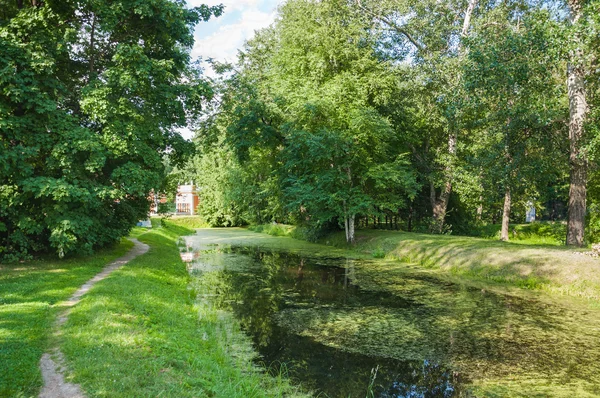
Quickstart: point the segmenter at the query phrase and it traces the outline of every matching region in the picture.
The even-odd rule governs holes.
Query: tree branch
[[[384,23],[398,33],[399,33],[406,37],[417,49],[422,51],[426,49],[416,40],[412,36],[407,30],[398,25],[394,22],[382,15],[379,15],[374,12],[366,7],[362,6],[362,0],[356,0],[356,4],[360,9],[369,14],[376,19]]]

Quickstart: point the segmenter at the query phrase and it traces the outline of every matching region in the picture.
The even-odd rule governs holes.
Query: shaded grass
[[[531,245],[546,245],[559,246],[565,244],[566,232],[566,224],[559,222],[535,222],[524,224],[509,224],[509,235],[511,243]],[[471,231],[471,236],[500,240],[500,236],[501,224],[492,224],[478,227]]]
[[[255,232],[264,233],[273,236],[289,236],[293,237],[294,232],[297,227],[289,225],[281,224],[263,224],[250,226],[249,225],[248,229]]]
[[[478,238],[440,235],[432,235],[392,231],[370,230],[359,230],[356,234],[356,245],[350,249],[363,255],[398,260],[419,265],[426,268],[442,270],[458,276],[488,282],[492,282],[530,289],[540,289],[561,294],[595,300],[600,300],[600,260],[576,253],[576,249],[538,245],[526,245]],[[348,248],[344,233],[335,233],[323,239],[321,243]]]
[[[81,384],[90,396],[107,397],[164,396],[185,397],[211,396],[232,397],[289,396],[295,393],[284,378],[272,378],[258,370],[251,362],[253,355],[250,343],[230,314],[221,312],[208,306],[195,305],[197,292],[189,290],[190,277],[180,257],[176,242],[180,235],[194,232],[188,228],[168,221],[160,228],[160,220],[153,220],[153,229],[140,236],[139,240],[152,246],[148,253],[137,258],[96,285],[73,310],[63,330],[61,348],[69,363],[73,381]]]
[[[42,378],[39,369],[40,358],[47,348],[51,326],[60,308],[60,303],[68,298],[84,283],[109,263],[129,250],[133,245],[129,240],[123,240],[119,245],[103,250],[91,256],[77,257],[61,260],[48,258],[18,264],[0,265],[0,397],[25,397],[36,396],[42,384]]]

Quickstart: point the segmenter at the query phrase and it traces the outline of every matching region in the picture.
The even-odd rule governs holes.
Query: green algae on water
[[[253,247],[253,241],[231,231],[221,234],[221,230],[202,232],[187,243],[193,246],[203,241],[205,251],[190,266],[196,282],[213,287],[210,303],[234,314],[253,341],[267,367],[273,362],[285,362],[291,379],[318,391],[324,391],[331,396],[363,396],[375,368],[379,372],[374,384],[376,392],[383,396],[401,396],[403,389],[416,388],[445,391],[443,396],[594,396],[600,394],[600,318],[597,311],[547,303],[533,297],[495,293],[485,288],[447,281],[397,262],[347,259],[320,246],[307,244],[286,246],[290,239],[270,237],[259,241],[261,248]],[[213,236],[220,246],[206,246]]]

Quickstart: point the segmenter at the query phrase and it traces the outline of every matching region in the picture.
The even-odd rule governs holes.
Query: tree
[[[433,159],[434,167],[430,166],[429,187],[433,221],[431,227],[431,232],[442,233],[450,196],[457,169],[457,143],[459,132],[459,109],[460,97],[457,93],[460,88],[460,64],[464,55],[463,46],[464,39],[468,36],[474,14],[479,0],[445,2],[429,1],[420,2],[408,1],[393,2],[389,1],[378,2],[356,0],[357,8],[377,21],[384,30],[392,33],[384,35],[385,44],[396,43],[401,47],[397,53],[404,59],[408,54],[414,58],[413,62],[421,67],[421,71],[427,75],[422,80],[428,82],[430,95],[435,98],[434,102],[445,121],[442,131],[444,135],[444,151],[438,151],[438,156]],[[434,80],[438,84],[430,84]]]
[[[487,15],[485,20],[469,42],[469,62],[466,66],[465,80],[473,105],[479,109],[475,118],[479,141],[473,144],[478,147],[477,162],[493,185],[499,184],[504,194],[501,239],[506,241],[510,238],[508,229],[512,202],[516,193],[527,193],[533,198],[537,190],[558,167],[562,148],[554,143],[561,141],[555,137],[560,136],[563,105],[560,100],[563,96],[559,88],[557,68],[560,64],[557,51],[551,39],[552,33],[558,31],[546,12],[522,9],[516,11],[500,7]]]
[[[407,204],[405,199],[415,193],[414,173],[403,155],[402,137],[395,135],[387,118],[380,112],[399,83],[388,63],[377,57],[373,42],[364,29],[366,21],[352,11],[344,1],[321,2],[297,0],[285,4],[275,25],[261,32],[246,46],[236,72],[221,95],[217,119],[225,138],[245,170],[253,170],[255,188],[245,185],[261,202],[252,205],[277,210],[265,212],[277,219],[284,218],[306,224],[315,230],[334,221],[346,229],[348,242],[354,241],[355,218],[359,215],[374,214],[381,207],[395,212]],[[209,127],[199,133],[207,138],[211,135]]]
[[[582,246],[584,242],[588,159],[584,149],[584,129],[589,110],[586,95],[586,77],[588,73],[583,36],[585,35],[585,14],[587,0],[568,0],[571,29],[569,40],[570,50],[567,71],[567,84],[570,110],[569,129],[570,155],[569,159],[570,171],[570,181],[567,234],[566,245]]]
[[[0,162],[0,259],[10,260],[53,248],[61,256],[73,252],[87,252],[115,241],[127,233],[136,221],[148,214],[148,192],[159,187],[163,175],[162,156],[168,153],[174,157],[186,155],[191,148],[175,130],[197,115],[201,101],[211,94],[210,88],[190,64],[189,51],[193,43],[193,27],[200,21],[221,13],[222,7],[202,7],[186,9],[182,1],[160,0],[148,3],[125,0],[107,3],[88,0],[79,3],[33,1],[29,2],[17,1],[15,6],[3,10],[0,22]]]

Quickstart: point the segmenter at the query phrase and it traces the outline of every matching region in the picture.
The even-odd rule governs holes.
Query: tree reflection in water
[[[480,388],[492,390],[497,396],[518,395],[528,388],[551,392],[564,386],[565,391],[573,391],[573,384],[594,392],[598,385],[600,357],[598,352],[600,323],[594,316],[516,296],[496,294],[477,288],[454,284],[413,269],[379,261],[369,263],[341,258],[328,258],[252,248],[221,246],[204,252],[189,267],[200,274],[198,281],[210,281],[211,302],[221,308],[232,311],[254,343],[263,364],[278,373],[280,364],[284,364],[289,377],[306,388],[330,397],[364,397],[368,391],[375,397],[442,397],[469,396],[469,389]],[[371,377],[373,369],[377,369],[376,378]]]

